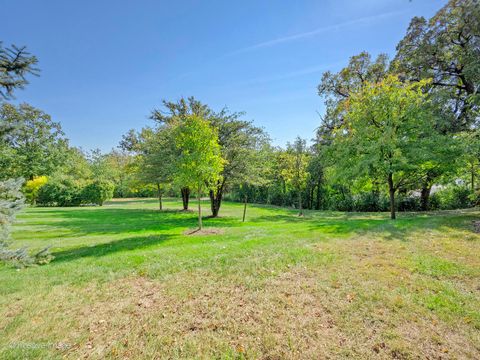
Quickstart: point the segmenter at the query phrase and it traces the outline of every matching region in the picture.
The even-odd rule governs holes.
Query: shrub
[[[359,194],[354,197],[354,210],[361,212],[367,212],[388,211],[388,200],[382,195],[378,192],[368,191],[370,192],[363,192]]]
[[[80,206],[82,199],[82,188],[75,180],[69,177],[65,177],[60,179],[54,179],[47,183],[39,189],[37,203],[44,206]]]
[[[471,190],[467,187],[459,185],[452,185],[454,186],[449,186],[435,193],[435,195],[438,199],[440,209],[448,210],[451,209],[459,209],[472,207],[474,205],[474,201],[472,201],[472,195]]]
[[[336,211],[353,211],[354,209],[354,201],[353,197],[349,194],[344,195],[340,194],[333,194],[329,199],[329,209]]]
[[[420,211],[421,209],[420,200],[419,196],[407,195],[402,194],[397,196],[396,202],[397,210],[400,211]]]
[[[29,203],[35,206],[38,195],[40,189],[46,184],[48,180],[46,176],[38,176],[40,177],[35,177],[31,180],[28,180],[25,185],[23,190],[26,198]]]
[[[434,193],[430,195],[428,205],[428,210],[439,210],[441,207],[441,203],[440,196],[437,194],[439,193]]]
[[[114,190],[114,186],[111,182],[98,180],[92,183],[91,183],[84,188],[82,192],[82,201],[85,203],[92,203],[97,205],[102,206],[105,201],[111,199],[113,196]]]

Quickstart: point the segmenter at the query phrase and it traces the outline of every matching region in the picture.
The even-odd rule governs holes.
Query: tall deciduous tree
[[[255,126],[249,121],[242,120],[243,113],[234,112],[230,112],[225,108],[218,112],[213,111],[209,106],[197,100],[193,97],[188,97],[187,99],[183,98],[176,102],[163,101],[163,108],[154,110],[151,115],[151,118],[163,125],[172,125],[190,115],[196,115],[205,119],[215,128],[218,133],[218,140],[223,158],[225,159],[225,165],[220,179],[214,184],[209,184],[209,193],[211,205],[212,216],[216,217],[219,213],[224,193],[231,185],[238,184],[246,172],[249,165],[248,155],[251,151],[259,148],[268,142],[268,138],[263,130]],[[183,186],[182,191],[182,196],[184,203],[188,204],[189,189]]]
[[[391,219],[396,219],[395,204],[395,195],[398,190],[406,187],[418,181],[420,167],[425,166],[432,157],[432,153],[438,148],[439,137],[435,135],[434,121],[426,103],[426,96],[422,90],[427,83],[423,81],[418,83],[404,84],[396,76],[388,76],[385,80],[375,83],[368,83],[358,92],[352,94],[346,105],[346,116],[344,124],[335,130],[335,149],[344,174],[348,176],[373,175],[382,179],[387,183],[389,192]]]
[[[9,174],[9,177],[23,177],[26,179],[32,179],[36,176],[40,176],[52,173],[62,165],[68,145],[67,141],[59,123],[53,122],[50,117],[42,111],[27,104],[22,104],[17,107],[10,104],[4,103],[0,108],[0,122],[7,124],[11,124],[15,129],[7,134],[6,133],[0,141],[0,153],[2,154],[0,162],[0,174]]]
[[[415,81],[423,79],[432,79],[431,86],[435,95],[433,99],[439,106],[442,113],[442,118],[450,121],[442,123],[444,131],[458,131],[466,129],[476,121],[480,104],[480,5],[478,0],[448,0],[450,1],[429,20],[422,17],[413,18],[404,38],[398,45],[393,67],[396,72],[401,72],[408,80]]]
[[[317,132],[318,141],[327,143],[333,129],[341,125],[345,115],[345,109],[344,104],[348,99],[352,93],[360,91],[366,82],[379,82],[388,74],[389,68],[389,63],[387,55],[381,54],[373,61],[369,53],[364,51],[357,55],[351,57],[347,66],[336,73],[328,71],[322,74],[321,82],[318,86],[318,94],[325,99],[326,112],[322,119],[322,123]]]
[[[218,141],[218,135],[215,129],[210,125],[208,121],[196,115],[188,115],[180,122],[175,125],[174,130],[174,136],[176,145],[180,152],[176,162],[175,171],[175,179],[179,184],[183,184],[197,191],[198,203],[198,221],[199,229],[202,229],[201,197],[206,184],[213,184],[220,178],[224,162],[221,157],[220,148]]]
[[[255,156],[260,155],[258,151],[266,146],[269,141],[268,137],[262,129],[254,126],[250,121],[241,120],[242,113],[230,113],[226,108],[218,113],[213,113],[209,118],[209,122],[218,131],[219,141],[222,156],[225,160],[225,165],[222,172],[221,177],[212,187],[209,192],[211,206],[212,216],[216,217],[219,213],[224,192],[230,187],[243,181],[246,183],[254,183],[258,178],[250,171],[252,167],[252,162],[255,161]],[[244,178],[247,175],[251,176],[250,180]]]
[[[155,131],[151,131],[148,136],[145,136],[141,146],[142,150],[142,154],[140,158],[139,174],[142,180],[148,183],[152,183],[156,185],[159,202],[159,209],[162,210],[162,196],[166,188],[172,183],[178,151],[176,147],[173,130],[174,128],[164,126]]]
[[[208,119],[212,114],[211,108],[197,100],[192,96],[186,99],[182,97],[178,102],[173,102],[165,100],[162,101],[163,108],[157,108],[152,111],[150,117],[151,119],[164,126],[175,126],[179,121],[183,121],[187,117],[193,115],[198,116],[204,119]],[[190,187],[179,184],[181,188],[181,193],[184,210],[188,210],[190,191]],[[132,137],[130,136],[125,139],[125,144],[132,143]]]
[[[437,115],[435,127],[443,133],[452,135],[465,130],[469,131],[477,122],[480,107],[480,5],[477,0],[451,0],[429,20],[422,17],[413,18],[405,36],[397,46],[397,53],[392,65],[392,70],[411,81],[418,81],[424,79],[432,79],[428,90]],[[421,201],[423,210],[427,210],[429,201],[430,190],[433,184],[448,172],[452,171],[452,157],[459,156],[450,151],[444,158],[437,159],[437,165],[426,170],[421,185]]]

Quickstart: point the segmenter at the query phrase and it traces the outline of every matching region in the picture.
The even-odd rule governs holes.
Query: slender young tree
[[[220,177],[224,162],[221,156],[217,131],[204,119],[195,115],[188,115],[180,122],[175,125],[174,130],[174,137],[176,145],[180,152],[174,167],[175,171],[175,179],[177,183],[186,185],[190,188],[195,189],[197,193],[198,203],[198,226],[200,230],[203,228],[202,219],[201,198],[206,185],[215,183]]]
[[[295,191],[297,196],[297,206],[299,210],[299,216],[304,216],[302,194],[305,189],[307,180],[308,153],[306,144],[306,140],[299,137],[297,137],[293,144],[287,144],[287,150],[292,156],[292,167],[290,171],[291,175],[291,179],[290,180]]]
[[[263,143],[260,148],[251,150],[243,154],[245,163],[242,173],[237,175],[235,185],[237,185],[243,196],[244,207],[243,211],[242,222],[244,222],[246,217],[247,206],[249,199],[248,197],[249,191],[255,188],[265,186],[271,182],[271,169],[270,165],[273,159],[273,153],[269,143]]]

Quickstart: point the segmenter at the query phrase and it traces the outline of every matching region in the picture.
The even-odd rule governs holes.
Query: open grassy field
[[[48,265],[20,270],[0,266],[0,359],[55,358],[116,358],[120,359],[187,358],[253,358],[276,359],[319,358],[480,359],[480,235],[473,232],[471,221],[480,217],[479,211],[458,211],[433,214],[401,214],[395,223],[385,214],[350,214],[327,212],[309,212],[301,219],[291,210],[262,206],[250,206],[245,224],[241,222],[242,204],[224,203],[221,219],[205,219],[205,227],[221,228],[220,234],[198,236],[182,234],[196,225],[195,214],[179,212],[180,202],[166,202],[167,211],[158,212],[156,200],[112,201],[103,207],[67,208],[29,208],[20,216],[14,232],[15,246],[28,246],[34,250],[50,244],[57,259]]]

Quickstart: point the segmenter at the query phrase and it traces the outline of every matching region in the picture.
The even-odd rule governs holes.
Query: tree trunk
[[[390,200],[390,207],[391,219],[394,220],[396,219],[395,204],[395,193],[396,189],[394,188],[393,179],[393,175],[394,174],[390,173],[388,175],[388,181]]]
[[[157,191],[159,203],[159,210],[161,211],[163,209],[162,202],[162,194],[161,190],[160,185],[161,184],[157,183]]]
[[[313,208],[314,189],[314,186],[310,186],[309,191],[309,192],[308,209],[312,210]]]
[[[421,204],[421,210],[423,211],[427,211],[429,208],[429,199],[431,190],[431,186],[424,184],[421,190],[421,194],[420,200]]]
[[[316,210],[320,210],[321,202],[321,188],[320,184],[317,184],[317,189],[316,200],[316,204],[315,208]]]
[[[197,193],[198,201],[198,220],[199,230],[202,230],[202,219],[201,202],[201,187],[199,184],[198,189],[198,195]]]
[[[187,187],[185,187],[181,189],[182,200],[183,204],[183,210],[188,210],[189,198],[190,193],[190,189]]]
[[[302,200],[301,191],[299,188],[298,193],[298,204],[299,212],[299,216],[303,216],[304,214],[303,215]]]
[[[471,168],[471,188],[472,194],[475,193],[475,169],[474,164],[472,161]]]
[[[215,190],[211,190],[210,189],[209,194],[211,205],[211,207],[212,217],[216,217],[218,216],[221,205],[223,194],[223,193],[225,182],[223,179],[222,182],[218,184]]]
[[[246,215],[247,203],[247,195],[245,195],[244,198],[244,206],[243,215],[242,222],[246,221],[245,220]]]

